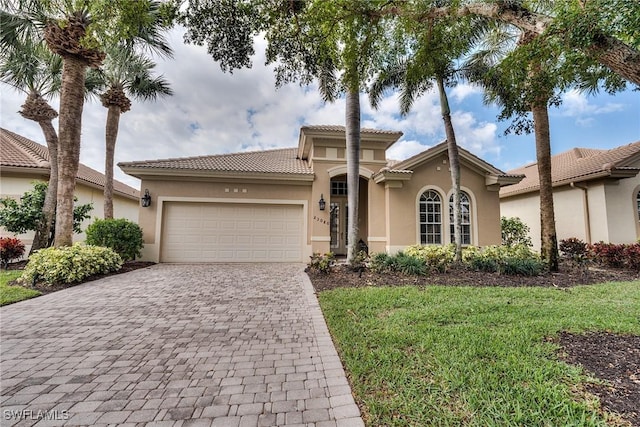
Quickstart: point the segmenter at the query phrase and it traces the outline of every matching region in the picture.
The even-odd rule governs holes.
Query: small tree
[[[530,228],[517,217],[512,217],[508,218],[503,216],[501,219],[501,228],[502,244],[506,246],[511,247],[518,245],[523,245],[529,247],[533,246],[529,234]]]
[[[0,199],[0,226],[2,226],[11,233],[20,234],[30,231],[35,231],[44,219],[43,210],[48,184],[44,182],[35,182],[33,189],[25,192],[19,201],[12,198],[6,198]],[[73,229],[75,233],[82,233],[81,225],[84,220],[90,218],[89,212],[93,209],[92,203],[81,205],[75,205],[73,212],[74,216]],[[48,237],[47,246],[52,246],[55,233],[55,216],[52,221],[52,228]],[[77,201],[77,196],[73,201]]]

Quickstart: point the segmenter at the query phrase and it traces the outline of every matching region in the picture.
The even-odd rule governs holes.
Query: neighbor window
[[[471,224],[470,201],[470,197],[464,192],[460,192],[461,225],[462,230],[461,237],[461,243],[464,245],[471,245]],[[449,200],[450,235],[451,243],[455,242],[454,231],[453,195],[453,193]]]
[[[442,234],[441,230],[442,224],[442,208],[441,197],[436,191],[428,190],[421,195],[419,205],[420,244],[442,244]]]
[[[639,221],[640,221],[640,191],[638,191],[636,195],[637,212]]]

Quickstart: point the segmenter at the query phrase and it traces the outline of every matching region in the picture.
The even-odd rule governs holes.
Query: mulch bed
[[[561,347],[561,358],[568,363],[581,366],[593,376],[606,382],[602,384],[587,383],[587,391],[597,396],[605,410],[619,414],[623,424],[640,427],[640,336],[620,335],[604,332],[581,335],[562,332],[556,340]],[[307,272],[317,292],[343,287],[392,286],[426,286],[431,285],[517,287],[552,287],[565,288],[582,285],[616,281],[627,281],[640,280],[640,273],[631,271],[590,268],[587,273],[562,265],[559,273],[542,275],[534,277],[511,276],[458,269],[443,273],[434,273],[424,277],[407,276],[395,273],[377,274],[368,270],[354,271],[346,265],[336,265],[328,275],[312,271]]]
[[[43,294],[47,294],[79,285],[79,284],[95,280],[106,277],[124,273],[143,268],[156,264],[154,262],[142,261],[125,261],[121,269],[115,272],[90,276],[82,282],[70,284],[64,284],[52,286],[46,285],[42,283],[38,283],[34,286],[28,288],[37,290]],[[26,260],[14,263],[8,265],[8,270],[23,270],[27,262]],[[20,285],[17,283],[10,283],[13,284]]]

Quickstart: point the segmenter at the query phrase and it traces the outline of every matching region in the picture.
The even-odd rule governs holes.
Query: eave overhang
[[[264,181],[264,180],[275,181],[293,181],[312,182],[315,178],[314,174],[279,173],[261,172],[248,172],[228,171],[206,170],[195,170],[173,169],[146,167],[140,168],[118,164],[123,172],[139,179],[149,178],[160,179],[171,177],[178,177],[207,178],[212,179]]]

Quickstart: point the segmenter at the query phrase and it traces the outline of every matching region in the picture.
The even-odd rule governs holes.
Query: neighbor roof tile
[[[22,136],[0,127],[0,166],[5,167],[31,168],[40,169],[48,174],[50,169],[48,148]],[[78,170],[77,179],[84,182],[102,187],[104,187],[105,181],[105,175],[81,163]],[[139,191],[121,182],[114,180],[114,191],[123,195],[137,198],[140,196]]]
[[[633,143],[607,150],[588,148],[574,148],[565,152],[552,156],[552,185],[560,185],[573,181],[583,181],[600,176],[604,172],[614,170],[640,170],[629,166],[629,162],[634,158],[640,155],[640,140]],[[533,163],[508,172],[512,174],[524,174],[525,178],[520,183],[502,188],[500,192],[501,197],[535,191],[539,190],[539,177],[537,163]]]

